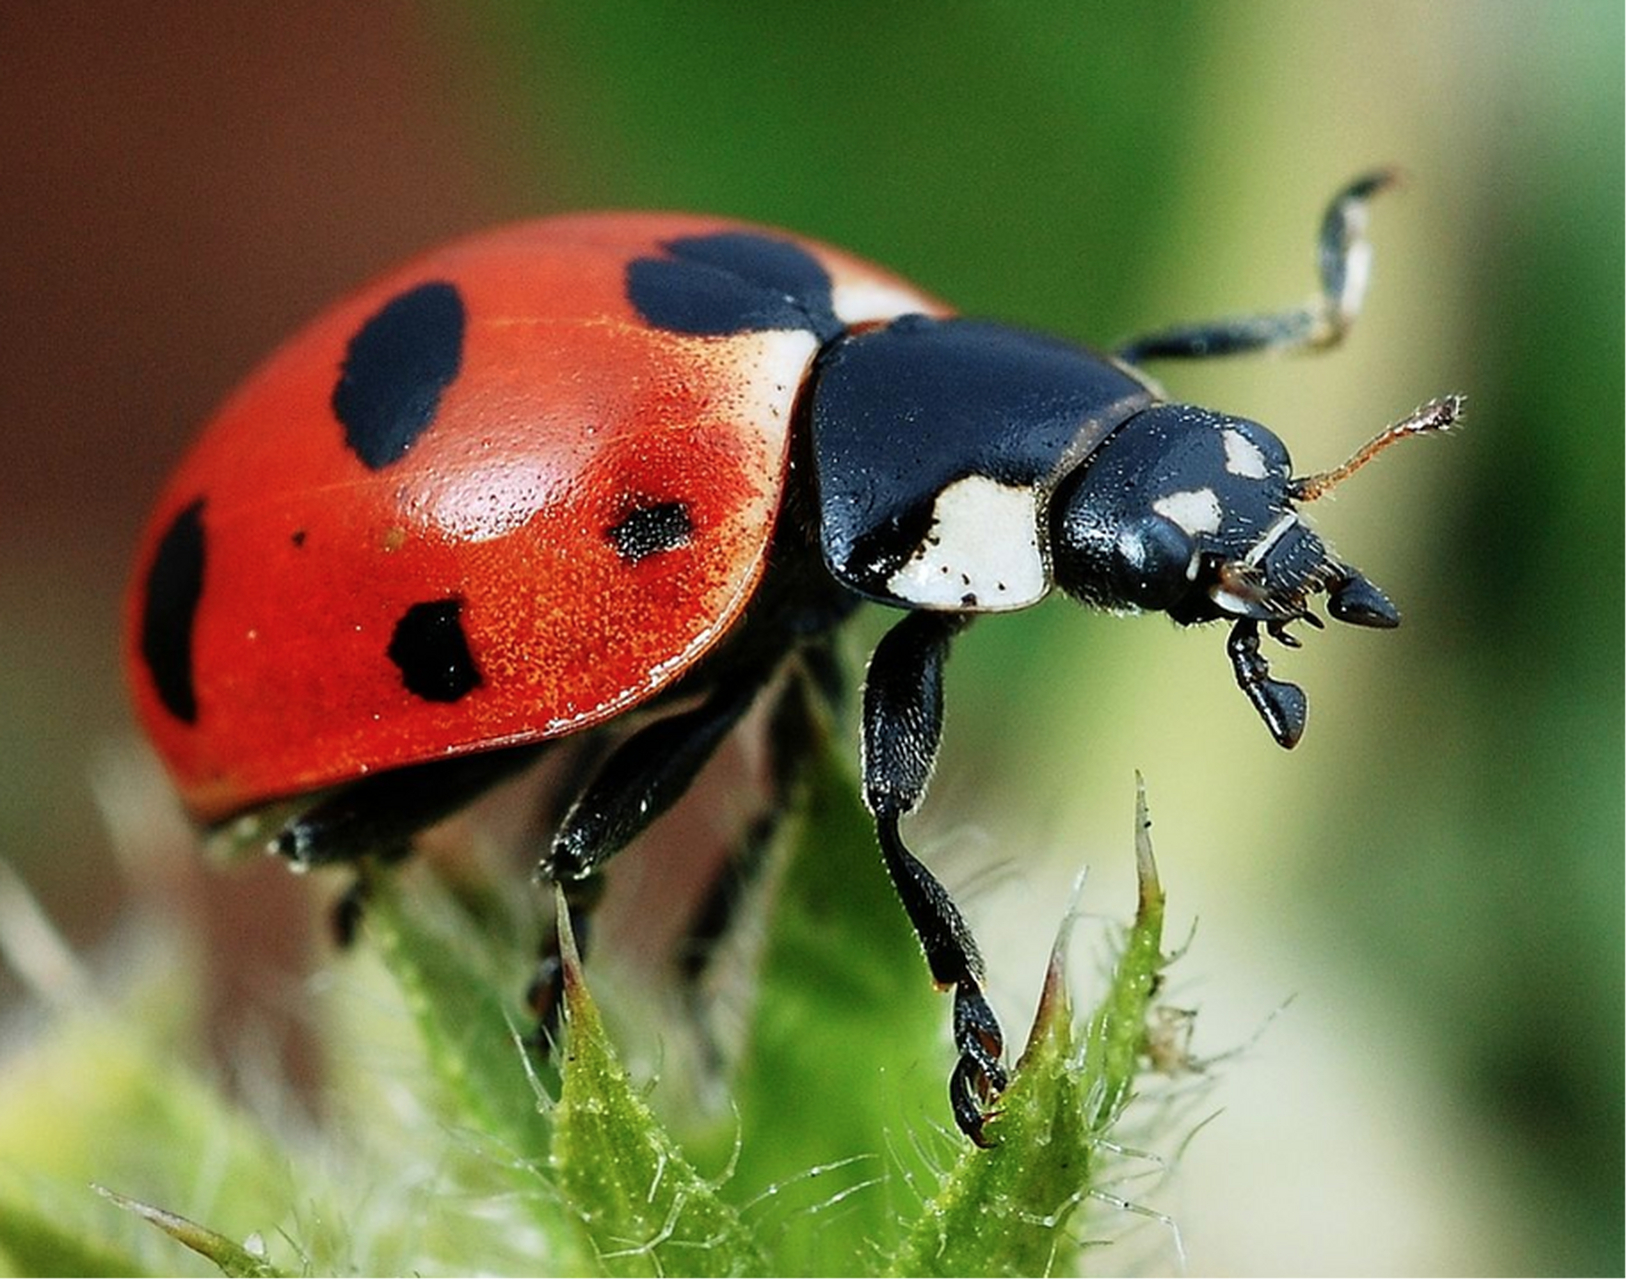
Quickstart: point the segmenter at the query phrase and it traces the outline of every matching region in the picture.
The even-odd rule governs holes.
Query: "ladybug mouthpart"
[[[1329,590],[1328,613],[1337,620],[1348,624],[1381,629],[1392,629],[1400,625],[1400,616],[1395,606],[1379,588],[1359,572],[1350,571],[1349,575]]]
[[[1223,615],[1266,622],[1293,620],[1307,615],[1309,597],[1328,588],[1343,570],[1328,556],[1321,540],[1292,511],[1279,517],[1243,559],[1223,562],[1216,571],[1216,581],[1207,594]]]

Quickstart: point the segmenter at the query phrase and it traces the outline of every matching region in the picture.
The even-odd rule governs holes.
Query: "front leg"
[[[1324,349],[1340,342],[1360,311],[1369,275],[1371,248],[1365,236],[1369,200],[1397,182],[1397,173],[1383,169],[1352,181],[1335,196],[1325,213],[1317,243],[1319,294],[1306,305],[1264,315],[1234,317],[1162,331],[1127,342],[1115,351],[1119,359],[1136,366],[1150,359],[1224,356],[1269,349],[1284,350]]]
[[[983,1134],[989,1106],[1006,1085],[1001,1027],[982,993],[983,963],[969,928],[945,888],[905,845],[898,830],[902,816],[914,810],[923,798],[937,755],[943,722],[942,676],[950,640],[969,623],[969,615],[925,611],[909,614],[884,637],[869,664],[863,699],[863,779],[865,802],[874,816],[885,864],[922,946],[935,982],[954,991],[953,1031],[959,1059],[950,1079],[950,1100],[957,1125],[979,1146],[989,1145]]]

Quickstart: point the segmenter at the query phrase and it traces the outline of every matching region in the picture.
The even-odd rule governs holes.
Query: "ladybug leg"
[[[330,934],[334,943],[341,950],[348,949],[355,942],[366,914],[376,881],[375,870],[403,860],[412,853],[411,841],[405,841],[398,845],[380,850],[370,858],[357,862],[354,876],[349,885],[332,906],[329,919]]]
[[[351,943],[361,922],[370,885],[370,869],[408,857],[416,834],[459,811],[485,791],[533,763],[550,743],[439,761],[374,775],[329,793],[288,821],[270,839],[272,849],[302,870],[342,862],[357,866],[356,879],[334,907],[333,931],[341,947]]]
[[[553,744],[545,742],[396,769],[373,775],[329,793],[289,821],[272,837],[272,849],[304,870],[337,862],[356,862],[410,845],[413,836],[464,808],[484,792],[535,762]]]
[[[898,831],[901,817],[917,808],[925,792],[938,750],[942,724],[942,674],[951,638],[971,621],[968,615],[923,611],[908,615],[885,635],[869,664],[863,698],[863,779],[866,803],[874,816],[885,864],[923,948],[935,983],[954,990],[953,1034],[960,1057],[950,1079],[950,1100],[957,1125],[979,1146],[989,1145],[983,1134],[989,1106],[1008,1081],[1001,1059],[1004,1036],[982,992],[983,962],[969,929],[946,889],[906,847]]]
[[[1288,748],[1295,746],[1303,734],[1307,715],[1306,695],[1296,684],[1271,678],[1267,658],[1260,652],[1259,623],[1244,618],[1235,623],[1228,637],[1227,650],[1238,684],[1281,747]]]
[[[659,719],[636,732],[612,751],[568,810],[539,869],[546,879],[563,882],[586,878],[638,836],[681,797],[720,744],[749,709],[772,671],[771,667],[752,675],[736,676],[712,691],[698,707]]]
[[[629,844],[683,795],[703,766],[750,707],[774,669],[770,665],[752,674],[736,674],[709,694],[699,706],[656,721],[640,729],[610,753],[568,809],[539,868],[539,876],[563,886],[579,948],[583,945],[587,916],[599,896],[602,865]],[[541,956],[528,999],[544,1036],[551,1032],[557,1016],[561,972],[557,929]]]
[[[1353,180],[1336,195],[1325,212],[1318,239],[1319,294],[1308,305],[1263,315],[1236,317],[1171,329],[1140,337],[1120,346],[1113,354],[1133,366],[1154,359],[1222,356],[1269,349],[1284,350],[1327,349],[1340,341],[1353,323],[1361,307],[1369,276],[1371,247],[1365,236],[1369,202],[1372,197],[1396,184],[1399,175],[1394,170],[1381,170]]]
[[[768,720],[768,796],[763,810],[751,821],[731,855],[725,860],[689,927],[678,954],[679,977],[694,992],[720,941],[730,929],[740,904],[762,868],[776,836],[796,797],[797,789],[828,728],[814,700],[824,691],[817,661],[799,666],[777,697]],[[829,647],[819,646],[820,654],[829,655]]]

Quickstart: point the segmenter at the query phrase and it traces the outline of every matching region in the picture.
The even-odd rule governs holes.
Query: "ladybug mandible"
[[[1010,327],[960,317],[901,279],[836,249],[778,231],[697,216],[614,214],[557,217],[478,235],[421,257],[337,305],[281,349],[225,404],[165,489],[142,547],[127,609],[127,664],[137,710],[194,818],[211,827],[263,812],[269,847],[302,865],[400,855],[418,834],[565,737],[620,733],[564,814],[540,867],[585,911],[604,864],[671,806],[751,705],[772,696],[774,803],[782,803],[808,753],[809,708],[835,694],[833,631],[865,600],[903,611],[870,660],[862,698],[862,781],[884,860],[938,983],[954,992],[953,1116],[975,1142],[1006,1079],[1001,1030],[983,994],[979,951],[950,895],[901,840],[900,820],[922,802],[939,744],[942,670],[953,637],[978,615],[1032,606],[1053,587],[1100,609],[1164,611],[1180,624],[1226,620],[1235,678],[1279,744],[1293,746],[1306,722],[1303,692],[1269,674],[1260,632],[1290,645],[1316,594],[1341,622],[1393,628],[1399,615],[1373,583],[1333,555],[1296,510],[1396,438],[1450,425],[1461,402],[1438,400],[1393,426],[1336,471],[1296,478],[1282,442],[1260,424],[1166,400],[1139,366],[1149,359],[1330,346],[1354,319],[1367,283],[1366,202],[1391,180],[1382,172],[1351,183],[1331,203],[1319,236],[1321,295],[1305,308],[1157,333],[1107,355]]]

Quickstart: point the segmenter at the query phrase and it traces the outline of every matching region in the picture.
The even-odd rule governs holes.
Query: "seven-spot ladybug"
[[[1396,626],[1395,608],[1364,576],[1335,557],[1295,510],[1397,437],[1450,425],[1460,402],[1439,400],[1388,429],[1341,469],[1296,479],[1283,444],[1262,425],[1166,400],[1137,366],[1148,359],[1331,345],[1356,315],[1366,281],[1365,205],[1389,175],[1352,182],[1331,204],[1319,238],[1321,295],[1307,308],[1159,333],[1107,355],[1002,325],[963,318],[895,276],[828,246],[773,230],[695,216],[615,214],[558,217],[482,234],[418,258],[333,308],[274,355],[223,407],[165,490],[140,553],[128,610],[128,666],[138,712],[196,819],[209,825],[270,811],[269,846],[302,865],[400,854],[418,833],[565,737],[623,731],[562,816],[541,868],[584,911],[602,866],[668,808],[758,697],[773,690],[776,800],[783,800],[806,753],[809,700],[832,696],[832,631],[866,599],[904,611],[871,658],[862,698],[863,788],[885,861],[938,983],[954,989],[953,1115],[975,1141],[1005,1080],[1000,1027],[982,994],[979,952],[949,894],[902,842],[899,821],[922,801],[940,739],[942,670],[951,639],[978,614],[1026,608],[1055,587],[1097,608],[1164,611],[1181,624],[1226,620],[1235,678],[1278,742],[1292,747],[1306,720],[1302,691],[1269,675],[1260,630],[1283,642],[1320,592],[1333,618],[1363,626]]]

